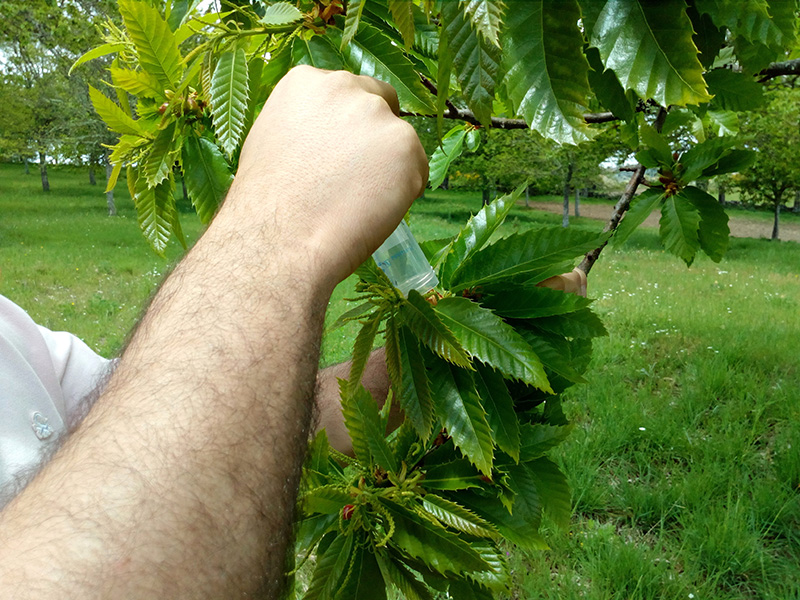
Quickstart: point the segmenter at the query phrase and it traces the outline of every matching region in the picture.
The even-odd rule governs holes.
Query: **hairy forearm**
[[[306,257],[263,245],[263,236],[227,239],[232,228],[216,222],[159,291],[94,411],[53,462],[0,516],[0,596],[17,598],[114,597],[232,597],[278,588],[304,441],[307,436],[319,336],[329,287],[301,266]]]

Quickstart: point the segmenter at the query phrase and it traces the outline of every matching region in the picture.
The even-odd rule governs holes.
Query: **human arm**
[[[371,79],[304,68],[294,69],[274,90],[242,149],[239,172],[223,207],[205,234],[159,290],[93,412],[38,478],[0,514],[0,598],[56,598],[249,597],[260,591],[272,599],[279,591],[300,466],[308,432],[322,318],[331,290],[379,245],[397,224],[428,178],[425,155],[411,127],[392,115],[397,102],[386,87]],[[308,157],[330,157],[330,162],[317,161],[308,169]],[[335,121],[317,118],[321,113],[338,115]]]

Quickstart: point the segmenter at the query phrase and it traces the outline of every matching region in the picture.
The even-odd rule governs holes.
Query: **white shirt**
[[[26,312],[5,297],[0,296],[0,509],[22,488],[31,474],[37,471],[65,432],[74,428],[84,415],[86,408],[82,400],[88,397],[103,380],[110,369],[112,362],[98,355],[79,339],[67,332],[54,332],[37,325]]]

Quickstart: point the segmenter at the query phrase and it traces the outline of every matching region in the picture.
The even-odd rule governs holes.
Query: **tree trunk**
[[[563,199],[563,206],[562,227],[567,228],[569,225],[569,202],[571,185],[570,187],[573,168],[572,162],[570,163],[564,180]]]
[[[575,218],[580,217],[580,192],[578,188],[576,186],[575,193],[574,214]]]
[[[185,203],[189,203],[189,198],[187,189],[185,181],[185,177],[181,178],[182,189],[183,199]]]
[[[774,222],[771,239],[775,240],[779,239],[779,218],[781,207],[781,202],[776,202],[775,207],[774,218]]]
[[[526,208],[529,208],[529,187],[526,187],[525,192],[525,204]]]
[[[115,207],[114,194],[113,190],[106,191],[106,197],[108,209],[108,216],[116,216],[117,212]],[[113,170],[112,166],[108,160],[106,160],[105,170],[106,174],[106,180],[108,185]]]
[[[445,190],[449,190],[450,187],[449,176],[448,174],[444,179],[440,187],[441,189]]]
[[[95,165],[92,161],[89,164],[89,179],[90,185],[96,185],[95,170]]]
[[[489,203],[491,199],[490,196],[490,190],[488,186],[484,186],[482,190],[482,203],[485,207]]]
[[[27,157],[24,157],[25,174],[28,175],[30,175],[29,161]]]
[[[718,200],[721,205],[725,205],[726,199],[726,193],[725,186],[721,184],[720,183],[718,190]]]
[[[50,192],[50,187],[49,180],[47,170],[46,153],[40,150],[39,155],[39,165],[43,192]]]

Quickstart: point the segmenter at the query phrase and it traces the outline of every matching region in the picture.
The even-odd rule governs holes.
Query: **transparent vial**
[[[398,227],[374,253],[373,258],[392,283],[396,287],[407,297],[410,290],[414,289],[423,294],[434,288],[439,282],[433,270],[405,221],[401,221]]]

